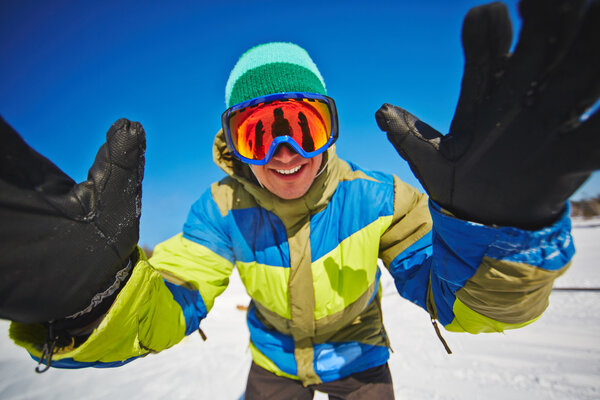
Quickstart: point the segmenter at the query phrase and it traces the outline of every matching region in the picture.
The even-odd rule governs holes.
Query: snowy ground
[[[384,316],[394,351],[390,363],[398,399],[562,399],[600,399],[600,291],[557,291],[552,294],[550,307],[541,319],[531,326],[504,334],[475,335],[443,333],[454,353],[447,356],[425,313],[395,294],[393,284],[388,277],[384,282]],[[217,301],[215,307],[202,326],[209,339],[204,343],[196,333],[170,350],[138,360],[121,368],[66,371],[53,369],[40,376],[34,372],[35,363],[22,350],[11,343],[7,334],[8,323],[0,320],[0,399],[188,399],[240,399],[251,359],[247,347],[248,334],[245,326],[244,313],[236,309],[237,304],[246,304],[248,300],[238,276],[234,274],[230,287]],[[600,287],[600,221],[576,221],[574,232],[578,252],[571,270],[556,282],[556,287]],[[326,398],[318,393],[316,399]]]

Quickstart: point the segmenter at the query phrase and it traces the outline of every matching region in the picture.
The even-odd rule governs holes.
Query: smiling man
[[[278,197],[289,200],[303,196],[309,189],[322,166],[322,154],[337,140],[337,113],[333,99],[326,96],[325,83],[315,64],[304,50],[295,45],[287,43],[270,43],[253,48],[244,54],[233,69],[226,86],[226,102],[230,107],[222,116],[224,133],[230,150],[239,160],[249,164],[258,182]]]

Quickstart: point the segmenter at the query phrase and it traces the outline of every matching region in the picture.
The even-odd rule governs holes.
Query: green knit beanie
[[[291,43],[273,42],[256,46],[245,52],[240,58],[231,72],[226,87],[225,99],[227,107],[257,97],[269,94],[284,92],[306,92],[327,95],[324,81],[316,66],[306,51],[298,45]]]

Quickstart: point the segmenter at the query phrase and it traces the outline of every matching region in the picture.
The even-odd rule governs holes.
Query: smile
[[[301,165],[294,168],[287,170],[276,169],[276,172],[283,175],[289,175],[293,174],[297,172],[301,169],[302,165]]]

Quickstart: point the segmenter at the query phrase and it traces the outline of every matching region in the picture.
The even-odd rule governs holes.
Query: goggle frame
[[[337,109],[334,100],[330,97],[321,94],[302,92],[281,92],[258,97],[236,104],[228,108],[222,115],[222,128],[224,132],[228,149],[239,159],[245,163],[256,165],[266,165],[275,153],[280,144],[284,144],[288,145],[304,158],[312,158],[325,151],[334,144],[338,137],[338,122]],[[327,142],[321,147],[310,152],[306,152],[291,136],[285,135],[274,138],[270,146],[263,159],[257,160],[252,159],[242,156],[234,146],[229,125],[230,116],[241,110],[250,107],[255,107],[263,103],[281,100],[293,100],[296,99],[305,99],[324,102],[329,109],[331,120],[331,133]]]

